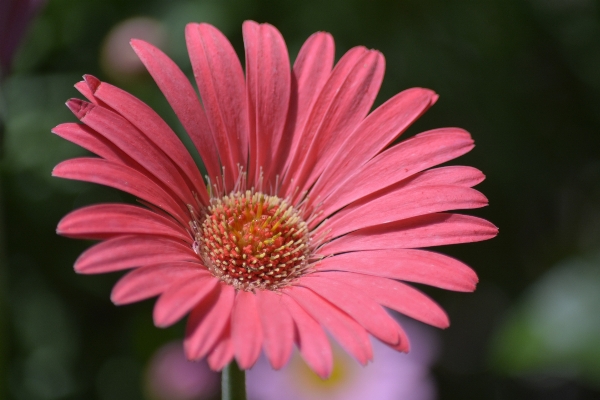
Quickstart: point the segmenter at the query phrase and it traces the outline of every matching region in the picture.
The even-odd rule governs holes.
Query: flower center
[[[296,209],[279,197],[246,191],[245,193],[237,192],[218,199],[213,199],[206,216],[196,234],[196,250],[211,272],[220,279],[240,290],[266,289],[275,290],[288,284],[303,273],[306,268],[309,250],[307,224],[299,215]]]

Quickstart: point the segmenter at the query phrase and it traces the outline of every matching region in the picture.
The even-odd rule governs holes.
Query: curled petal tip
[[[71,110],[76,117],[81,120],[94,108],[94,104],[86,102],[82,100],[73,98],[66,102],[67,107]]]
[[[87,74],[82,77],[92,92],[95,93],[101,83],[101,81],[97,78],[92,75]]]

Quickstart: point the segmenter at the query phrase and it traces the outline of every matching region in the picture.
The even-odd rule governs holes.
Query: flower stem
[[[245,370],[240,370],[235,360],[234,360],[222,370],[222,400],[246,400]]]
[[[0,381],[0,398],[5,398],[8,394],[7,385],[8,379],[4,378],[7,372],[7,360],[9,344],[7,342],[7,316],[8,312],[7,299],[7,284],[5,283],[7,279],[7,267],[6,262],[7,258],[6,253],[4,227],[4,217],[3,186],[4,172],[0,169],[0,377],[4,377]],[[4,148],[4,139],[6,115],[5,106],[2,89],[2,77],[0,74],[0,164],[3,160]]]

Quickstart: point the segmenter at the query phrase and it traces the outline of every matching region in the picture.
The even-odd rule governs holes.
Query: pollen
[[[196,224],[194,249],[202,259],[204,263],[216,277],[240,290],[251,291],[257,289],[276,290],[288,285],[305,272],[309,253],[309,236],[306,222],[301,218],[297,210],[286,201],[278,197],[266,195],[260,192],[244,191],[211,200],[204,219]]]

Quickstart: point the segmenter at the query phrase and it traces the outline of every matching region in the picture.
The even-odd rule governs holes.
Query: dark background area
[[[151,300],[125,307],[113,307],[108,295],[119,274],[88,277],[75,274],[71,264],[89,244],[56,236],[56,224],[68,211],[86,204],[124,199],[118,192],[89,184],[51,179],[51,168],[61,160],[83,154],[81,149],[49,133],[60,122],[76,121],[63,104],[69,97],[80,97],[73,86],[86,72],[124,88],[150,104],[179,132],[183,130],[149,76],[135,69],[128,72],[112,62],[120,57],[108,45],[115,27],[132,18],[147,17],[145,32],[190,75],[191,71],[185,48],[184,25],[191,21],[212,23],[227,35],[242,58],[241,22],[246,19],[272,23],[282,32],[293,59],[305,38],[317,30],[334,34],[337,58],[357,44],[380,50],[386,58],[386,74],[377,105],[408,86],[430,87],[440,95],[439,101],[404,136],[445,125],[466,128],[475,138],[476,148],[453,164],[474,165],[488,176],[478,188],[490,199],[490,207],[474,212],[500,227],[500,235],[491,241],[440,249],[472,265],[481,281],[473,295],[424,289],[448,311],[453,325],[439,334],[443,349],[433,369],[440,399],[600,399],[600,80],[600,2],[591,0],[338,0],[321,1],[245,0],[50,0],[30,25],[0,90],[4,128],[1,181],[4,252],[0,274],[3,305],[0,335],[0,399],[143,399],[140,377],[148,359],[160,345],[183,336],[183,322],[165,330],[152,327]]]

